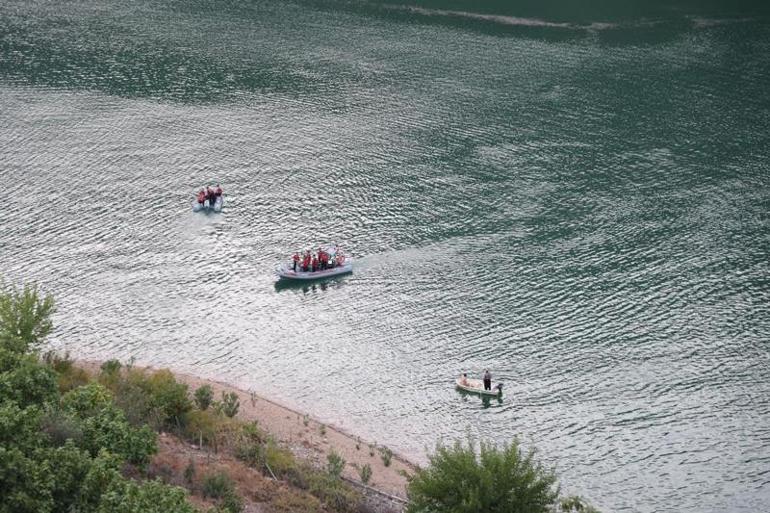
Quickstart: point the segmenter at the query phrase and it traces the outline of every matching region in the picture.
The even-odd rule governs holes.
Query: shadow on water
[[[457,393],[461,396],[461,401],[468,403],[480,400],[483,408],[489,408],[493,406],[501,406],[503,403],[503,395],[495,396],[482,395],[465,391],[459,388],[456,388]]]
[[[342,287],[347,276],[341,276],[317,279],[310,281],[296,281],[281,279],[276,281],[274,285],[275,291],[279,293],[285,291],[291,291],[307,293],[314,292],[323,292],[331,288],[337,288]]]

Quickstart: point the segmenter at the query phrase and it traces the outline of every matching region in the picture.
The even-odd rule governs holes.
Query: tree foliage
[[[20,353],[24,353],[31,349],[35,349],[51,331],[53,326],[51,317],[55,310],[54,298],[49,293],[42,297],[36,285],[27,284],[20,290],[13,286],[0,294],[0,346],[7,348]]]
[[[466,446],[458,442],[452,447],[439,446],[431,457],[429,467],[419,470],[410,481],[408,491],[410,502],[408,513],[544,513],[552,509],[558,497],[555,474],[536,461],[534,451],[522,452],[516,440],[500,448],[482,442],[478,452],[471,441]]]

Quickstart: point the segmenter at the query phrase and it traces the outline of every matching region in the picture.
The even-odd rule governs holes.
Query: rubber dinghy
[[[217,213],[221,212],[223,205],[223,196],[219,195],[216,199],[213,205],[210,204],[210,200],[206,199],[203,203],[199,203],[197,200],[193,200],[192,209],[195,212],[203,211],[210,212],[208,211]]]
[[[305,281],[314,280],[352,273],[352,259],[340,253],[332,246],[326,248],[326,253],[329,257],[329,262],[334,264],[323,269],[303,271],[300,263],[297,264],[295,272],[293,263],[283,264],[279,265],[276,269],[276,273],[280,279],[289,280],[298,280]]]
[[[492,384],[491,390],[484,390],[483,380],[477,379],[467,378],[465,385],[461,383],[461,378],[456,378],[456,384],[457,388],[467,392],[474,393],[481,395],[496,396],[502,396],[503,383],[496,383]]]
[[[275,270],[280,279],[295,280],[315,280],[345,274],[352,273],[352,262],[348,258],[345,263],[342,265],[322,270],[305,272],[301,271],[293,271],[292,267],[288,265],[281,265]]]

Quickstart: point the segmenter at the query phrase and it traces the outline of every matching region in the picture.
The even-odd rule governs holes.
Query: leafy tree
[[[0,293],[0,346],[7,348],[20,353],[24,353],[31,349],[36,349],[53,328],[51,317],[55,310],[54,298],[48,293],[42,298],[36,286],[27,284],[20,290],[14,287]]]
[[[558,495],[555,475],[534,460],[534,451],[523,453],[515,439],[511,444],[499,448],[482,442],[478,455],[472,442],[465,446],[458,442],[452,447],[439,446],[434,454],[430,456],[430,463],[428,467],[417,471],[409,483],[408,492],[410,502],[407,513],[475,513],[483,511],[489,513],[545,513],[552,510]]]
[[[0,371],[0,402],[9,401],[23,406],[35,404],[41,405],[56,399],[58,392],[55,373],[48,367],[40,364],[34,356],[28,355],[14,355],[7,351],[0,350],[0,366],[8,370]]]
[[[46,513],[52,511],[53,501],[51,490],[53,486],[53,473],[49,465],[45,462],[40,462],[26,456],[19,449],[14,447],[8,448],[0,446],[0,513]]]
[[[91,468],[93,461],[87,452],[76,447],[72,440],[68,440],[63,446],[46,450],[44,454],[49,466],[52,470],[53,481],[51,491],[54,505],[53,512],[69,513],[83,509],[77,507],[83,500],[81,493],[83,483]]]
[[[39,429],[40,417],[40,410],[36,407],[21,408],[15,403],[8,402],[6,403],[0,403],[0,447],[14,447],[22,450],[25,454],[29,454],[33,449],[40,446],[42,442],[42,437]]]

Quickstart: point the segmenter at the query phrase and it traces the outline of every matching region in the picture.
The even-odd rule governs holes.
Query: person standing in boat
[[[314,255],[312,259],[312,272],[319,270],[318,265],[318,259],[317,255]]]
[[[297,270],[297,265],[300,260],[300,258],[298,252],[295,252],[292,258],[293,262],[293,271],[296,272]]]
[[[302,270],[305,272],[308,272],[310,268],[311,260],[310,252],[311,251],[307,250],[304,257],[303,262],[303,266]]]
[[[491,390],[491,382],[492,378],[491,374],[489,370],[485,370],[483,377],[483,381],[484,389],[487,390]]]
[[[217,184],[217,186],[214,192],[215,196],[215,198],[217,198],[221,197],[223,193],[223,189],[221,188],[220,184]]]
[[[201,189],[198,194],[197,196],[197,200],[200,205],[203,205],[205,201],[206,197],[205,198],[205,193],[204,189]]]

